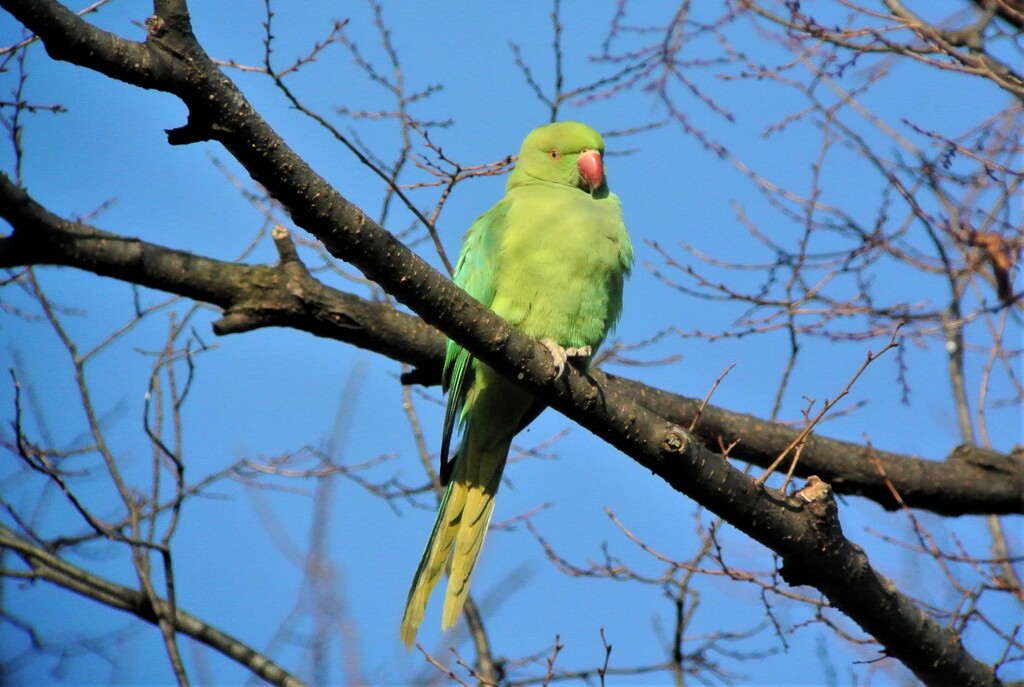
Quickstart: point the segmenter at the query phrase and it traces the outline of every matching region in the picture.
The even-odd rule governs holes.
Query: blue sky
[[[87,216],[102,229],[229,261],[250,245],[264,220],[224,176],[214,158],[255,191],[244,172],[215,144],[169,147],[163,131],[183,124],[186,109],[170,95],[134,89],[84,70],[51,61],[37,44],[28,53],[27,99],[65,105],[67,114],[37,113],[24,124],[24,183],[38,201],[65,217]],[[184,411],[187,472],[196,479],[245,458],[257,461],[330,441],[341,405],[345,428],[336,459],[353,463],[389,457],[367,474],[372,479],[424,483],[394,361],[296,331],[266,330],[218,339],[209,330],[218,313],[203,307],[191,322],[210,350],[197,357],[196,378]],[[637,344],[668,328],[706,332],[727,329],[744,310],[668,290],[647,268],[662,261],[648,242],[657,242],[682,262],[692,263],[678,242],[733,263],[772,260],[737,220],[737,207],[780,243],[791,246],[801,229],[772,208],[746,177],[673,124],[607,142],[609,175],[639,256],[616,339]],[[314,481],[277,479],[272,491],[225,480],[187,506],[173,545],[179,604],[313,680],[300,640],[314,628],[295,552],[307,546],[313,512]],[[551,19],[547,3],[422,3],[386,4],[383,13],[411,92],[441,83],[445,88],[412,107],[416,118],[454,120],[431,136],[448,156],[468,166],[514,154],[524,134],[549,116],[516,68],[509,42],[516,42],[542,85],[552,83]],[[713,518],[589,434],[549,410],[516,443],[525,449],[569,430],[548,449],[558,460],[527,459],[511,466],[493,519],[500,523],[550,503],[533,523],[563,556],[579,565],[602,558],[602,545],[649,575],[662,571],[610,522],[604,508],[661,553],[684,560],[697,548],[697,524]],[[498,655],[513,657],[543,652],[559,635],[561,668],[593,668],[604,660],[599,628],[613,645],[612,667],[659,662],[673,612],[660,587],[568,578],[554,569],[533,537],[521,526],[491,534],[473,583]],[[407,654],[396,636],[406,589],[433,520],[431,499],[384,501],[340,477],[334,482],[328,524],[332,587],[345,610],[351,643],[335,643],[328,681],[346,683],[341,655],[355,655],[367,683],[399,683],[434,674],[418,652]],[[25,635],[3,624],[2,658],[21,656],[11,677],[16,684],[162,684],[172,681],[157,631],[45,584],[4,584],[7,609],[35,624],[47,646],[65,650],[25,658]],[[891,352],[868,369],[846,401],[866,405],[822,426],[825,435],[940,460],[959,442],[938,339],[905,346],[909,403],[904,403],[896,358]],[[734,121],[728,121],[682,88],[674,92],[693,122],[772,182],[806,193],[822,130],[806,119],[768,137],[765,129],[804,104],[770,81],[728,80],[697,63],[688,74]],[[718,406],[767,417],[790,345],[782,333],[712,341],[672,333],[634,355],[643,361],[681,354],[681,360],[668,366],[608,368],[688,396],[702,396],[727,366],[737,364],[713,397]],[[107,433],[128,477],[145,490],[151,465],[140,417],[152,352],[162,344],[168,315],[153,316],[89,364],[88,374]],[[986,82],[896,63],[892,76],[863,98],[888,124],[925,147],[902,120],[954,134],[1005,106],[1008,96]],[[56,445],[81,446],[83,426],[66,353],[45,322],[4,315],[0,327],[0,359],[30,386]],[[851,647],[817,623],[778,638],[769,627],[734,647],[756,658],[715,657],[727,670],[760,685],[799,666],[808,683],[865,681],[873,653]],[[266,119],[316,170],[372,216],[380,206],[383,187],[351,154],[286,103],[264,75],[227,70]],[[333,108],[385,110],[395,107],[384,89],[369,82],[337,44],[288,82],[302,100],[389,161],[398,150],[394,122],[344,119]],[[83,351],[132,317],[132,294],[124,284],[69,270],[46,269],[38,275]],[[869,529],[909,540],[907,518],[853,498],[842,501],[844,526],[882,572],[947,607],[953,597],[932,562],[883,543]],[[340,18],[366,58],[383,71],[388,65],[366,4],[309,1],[275,6],[275,58],[282,66],[305,52]],[[798,421],[807,398],[832,398],[881,340],[839,343],[807,340],[784,400],[781,417]],[[254,65],[262,62],[262,2],[191,3],[194,30],[212,57]],[[743,632],[768,623],[756,587],[708,576],[698,580],[701,601],[690,633]],[[612,15],[611,5],[563,3],[565,83],[570,87],[607,75],[609,66],[595,61]],[[867,225],[876,216],[883,185],[858,156],[836,147],[823,162],[823,198]],[[44,494],[9,455],[0,470],[3,499],[18,509],[36,512],[43,536],[84,528],[57,492]],[[651,94],[638,89],[561,112],[607,132],[637,127],[666,115]],[[454,258],[464,229],[501,196],[503,179],[484,178],[458,185],[437,225],[448,254]],[[932,278],[880,271],[874,284],[880,297],[942,304],[945,295]],[[239,683],[247,673],[183,640],[184,657],[197,682]],[[124,551],[92,544],[70,560],[124,584],[136,584]],[[91,20],[128,38],[141,39],[147,4],[115,1]],[[102,515],[115,517],[112,492],[95,456],[79,463],[83,498]],[[728,527],[721,538],[730,565],[765,570],[773,564],[763,548]],[[988,417],[992,447],[1003,452],[1021,441],[1020,406],[992,407]],[[922,516],[945,542],[955,534],[985,554],[983,519]],[[742,21],[729,37],[764,65],[782,64],[791,57]],[[463,634],[438,632],[440,604],[432,604],[419,638],[434,655],[447,658],[450,644],[471,655]],[[438,389],[411,395],[430,451],[438,450],[441,413]],[[665,21],[664,5],[639,2],[626,17],[637,26]],[[710,271],[739,289],[760,283],[763,272]],[[788,627],[809,617],[806,609],[780,600],[774,610]],[[5,288],[0,303],[32,312],[33,305],[17,288]],[[13,390],[0,384],[0,416],[8,439]],[[722,49],[704,37],[685,49],[697,61]],[[0,41],[8,45],[22,36],[9,15],[1,14]],[[248,262],[273,262],[273,245],[264,235]],[[863,134],[887,156],[894,145],[861,121]],[[992,645],[968,635],[968,649],[992,661]],[[411,222],[399,208],[386,224],[396,234]],[[366,295],[360,284],[325,275],[332,285]],[[992,399],[1011,396],[1006,380],[993,379]],[[983,356],[974,355],[969,383],[976,392]],[[416,201],[431,207],[437,190],[413,191]],[[1007,626],[1020,607],[991,609]],[[898,667],[874,678],[881,685],[906,674]],[[0,150],[5,171],[14,165],[9,145]],[[143,303],[158,303],[165,295],[143,290]],[[957,107],[937,105],[955,88]],[[14,86],[11,73],[0,75],[5,94]],[[170,308],[180,318],[190,306],[181,301]],[[1019,535],[1021,518],[1010,518],[1006,526]],[[851,67],[847,88],[865,75]],[[426,242],[416,248],[438,266]],[[274,641],[283,627],[292,643]],[[647,37],[625,37],[622,49]],[[618,681],[646,685],[648,676]],[[1020,343],[1019,324],[1007,340]],[[407,183],[426,178],[413,169]]]

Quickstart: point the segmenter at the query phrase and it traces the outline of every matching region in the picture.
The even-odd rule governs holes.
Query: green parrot
[[[466,234],[454,275],[455,283],[522,332],[541,341],[551,352],[560,376],[569,357],[579,358],[585,367],[621,314],[623,282],[631,270],[633,255],[617,196],[608,190],[604,169],[602,137],[592,128],[577,122],[558,122],[534,129],[524,140],[515,169],[508,178],[505,197],[475,221]],[[436,520],[411,585],[401,627],[402,641],[412,647],[429,598],[450,556],[451,564],[441,629],[454,625],[467,598],[470,578],[488,527],[512,438],[535,418],[545,406],[531,395],[478,360],[454,341],[448,340],[441,385],[448,394],[441,445],[441,482],[446,485]],[[457,419],[462,442],[451,461],[448,454]]]

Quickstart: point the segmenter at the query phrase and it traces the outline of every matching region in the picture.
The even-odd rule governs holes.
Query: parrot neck
[[[609,190],[606,182],[599,187],[589,191],[578,183],[554,181],[535,177],[518,167],[510,173],[506,186],[506,192],[519,187],[534,185],[538,185],[570,191],[576,191],[592,197],[596,200],[601,200],[609,196]]]

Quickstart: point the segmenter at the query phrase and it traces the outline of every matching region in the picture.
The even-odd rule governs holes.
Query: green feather
[[[595,155],[603,156],[604,144],[597,131],[574,121],[542,126],[527,135],[501,201],[474,222],[465,236],[453,280],[466,292],[532,338],[549,340],[563,347],[599,347],[621,314],[623,283],[631,268],[633,255],[617,196],[610,192],[604,176],[594,177]],[[512,438],[538,415],[544,406],[523,390],[478,361],[459,345],[449,340],[443,372],[443,387],[448,393],[441,443],[441,478],[447,487],[428,543],[413,579],[401,628],[402,640],[411,647],[431,592],[449,558],[453,560],[441,627],[453,625],[468,595],[470,578],[484,540]],[[457,424],[462,430],[461,444],[454,459],[448,457]]]

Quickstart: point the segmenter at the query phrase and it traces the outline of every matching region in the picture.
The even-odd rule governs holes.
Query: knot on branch
[[[240,306],[231,308],[225,312],[224,316],[213,322],[212,327],[215,334],[219,336],[236,333],[242,333],[250,331],[266,326],[266,318],[262,317],[259,311]]]
[[[313,277],[301,259],[288,229],[280,225],[275,225],[271,233],[279,258],[277,269],[283,276],[285,290],[290,294],[301,300],[308,298],[308,292],[315,292],[320,285]]]
[[[795,493],[793,497],[809,504],[831,499],[832,490],[830,485],[816,475],[812,475],[808,477],[806,485]]]
[[[815,475],[810,475],[804,487],[790,497],[790,503],[795,503],[804,511],[812,515],[814,519],[811,525],[816,532],[828,540],[841,537],[841,528],[838,517],[838,508],[831,485]]]
[[[680,454],[686,451],[689,441],[686,433],[682,428],[672,425],[663,437],[661,443],[661,451],[665,454]]]
[[[180,127],[165,130],[167,137],[168,144],[173,146],[186,145],[213,140],[214,138],[214,128],[212,122],[197,118],[190,115],[186,124]]]
[[[152,15],[146,19],[145,23],[149,35],[154,38],[160,38],[165,35],[168,29],[167,25],[164,19],[157,15]]]

